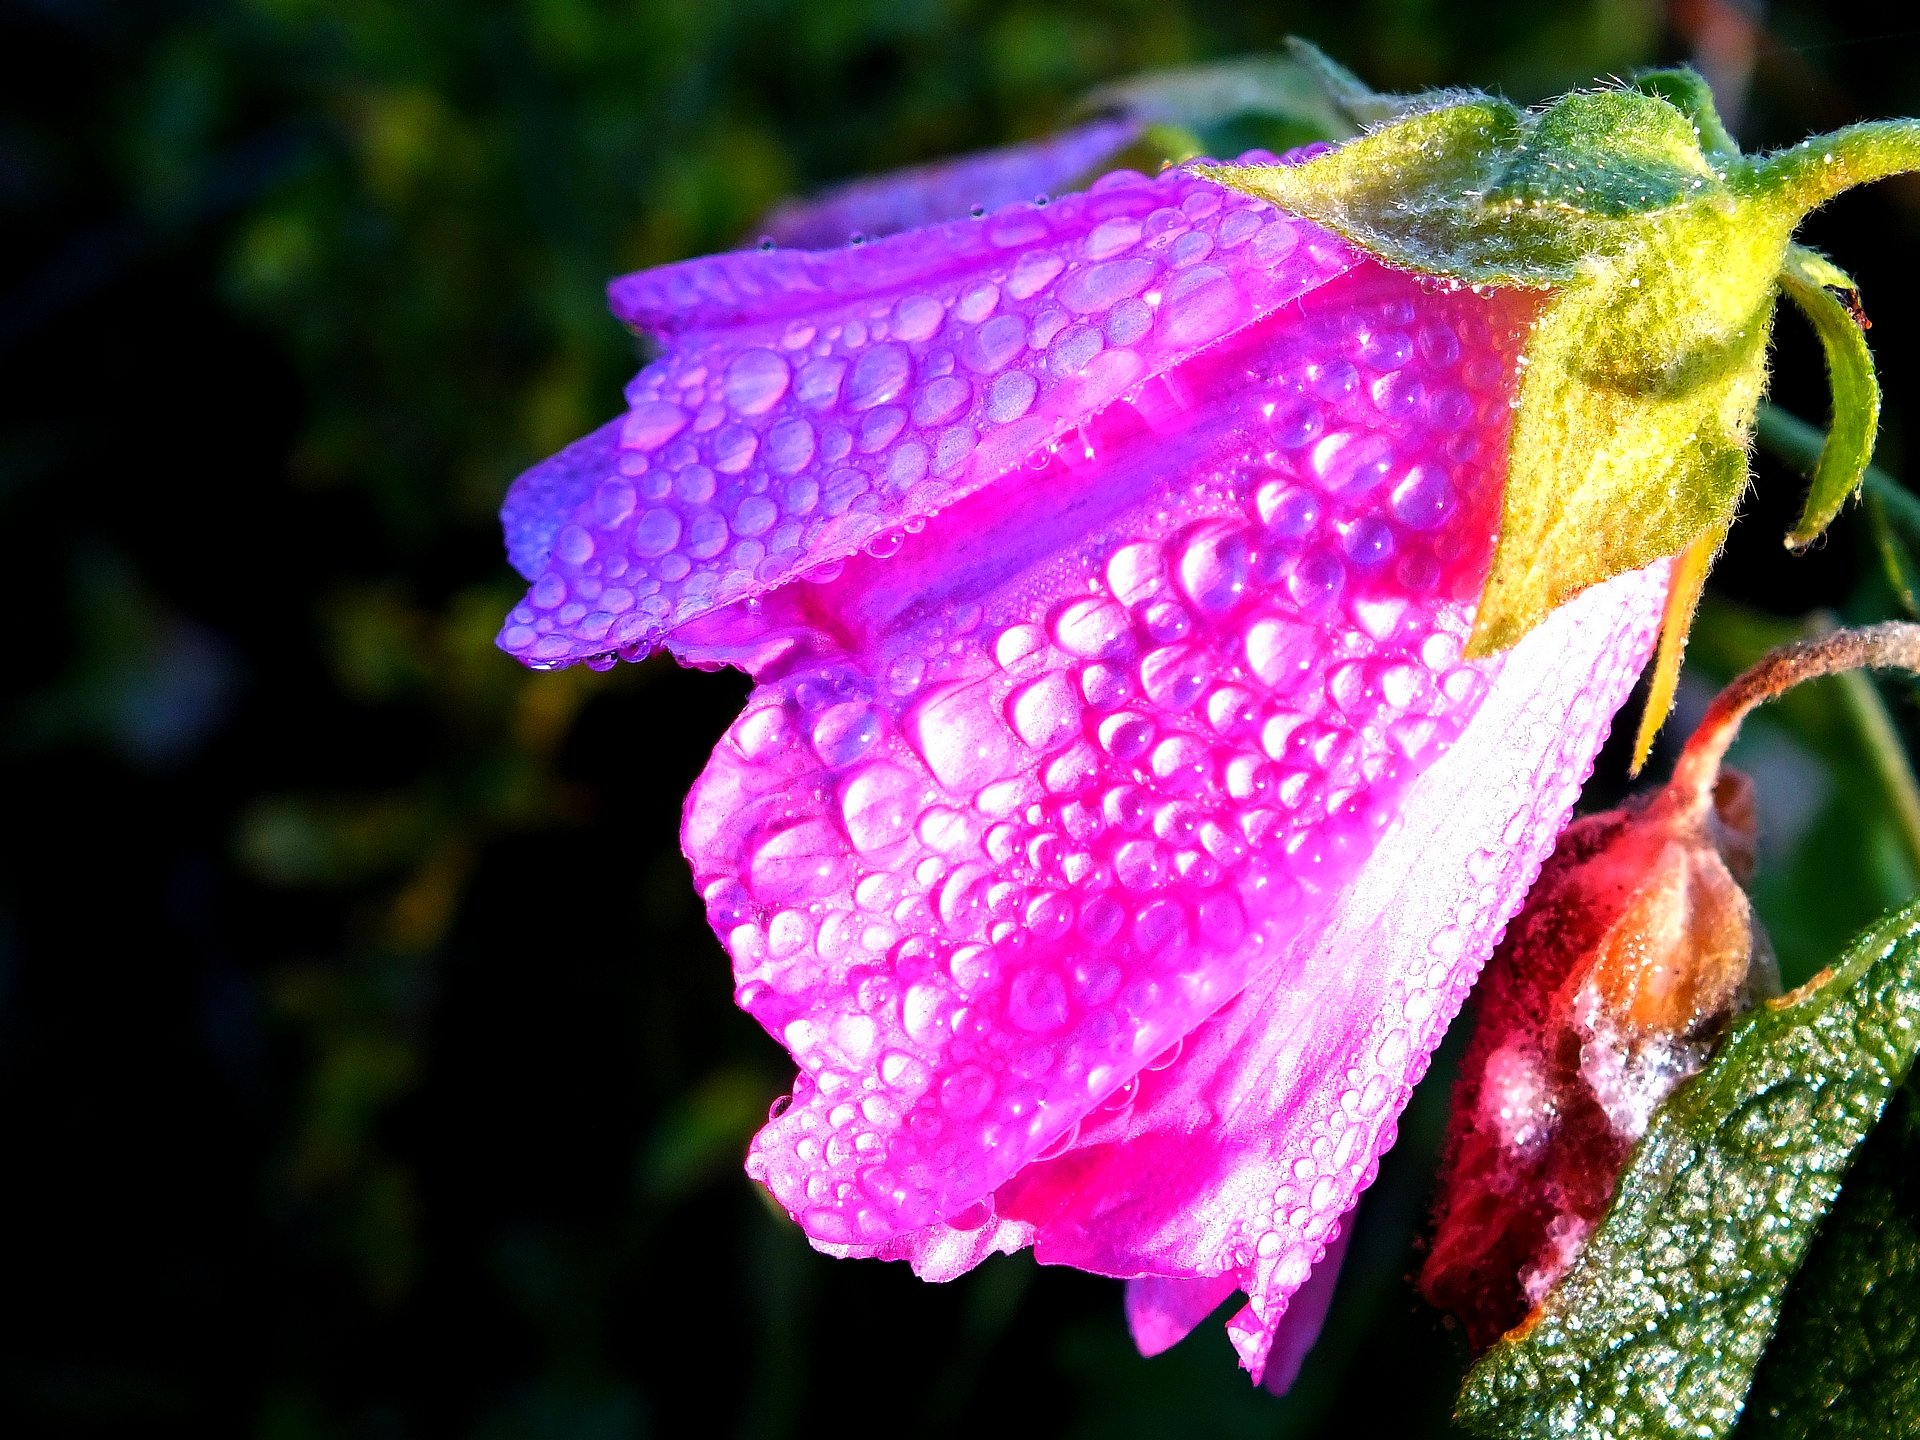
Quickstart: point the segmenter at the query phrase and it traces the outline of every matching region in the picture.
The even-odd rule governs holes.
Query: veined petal
[[[1083,418],[1226,336],[1354,267],[1358,255],[1322,230],[1182,170],[1152,180],[1124,171],[1046,208],[1027,204],[837,252],[741,251],[629,276],[612,285],[613,308],[629,323],[667,337],[667,351],[629,386],[627,416],[517,481],[503,510],[517,563],[535,582],[499,637],[508,652],[541,666],[648,650],[692,619],[874,546],[1060,443]]]
[[[1666,581],[1664,562],[1578,596],[1507,655],[1471,722],[1447,752],[1402,794],[1396,823],[1345,887],[1314,936],[1189,1037],[1177,1066],[1143,1077],[1129,1110],[1083,1130],[1078,1146],[1046,1165],[1031,1166],[996,1197],[1002,1216],[1034,1227],[1037,1259],[1114,1274],[1233,1274],[1250,1301],[1229,1327],[1248,1369],[1258,1378],[1289,1296],[1305,1281],[1333,1224],[1371,1179],[1407,1094],[1553,843],[1606,732],[1651,647]]]
[[[792,585],[682,629],[674,646],[696,664],[731,658],[759,668],[761,683],[689,798],[683,841],[715,926],[733,954],[740,1003],[791,1049],[802,1070],[791,1106],[758,1136],[748,1164],[818,1243],[850,1253],[919,1256],[928,1227],[976,1228],[992,1218],[985,1201],[1023,1167],[1126,1109],[1142,1070],[1173,1064],[1181,1041],[1252,982],[1302,998],[1395,982],[1320,953],[1328,920],[1346,915],[1345,885],[1393,831],[1405,791],[1471,719],[1502,664],[1459,661],[1496,518],[1514,360],[1535,302],[1525,295],[1442,292],[1369,261],[1131,392],[1018,473],[952,507],[887,561],[859,556],[827,583]],[[1220,1274],[1226,1261],[1204,1267],[1139,1264],[1117,1273]]]
[[[1044,137],[841,184],[809,198],[782,203],[765,217],[760,230],[778,245],[809,249],[842,247],[857,235],[870,241],[901,231],[1060,194],[1111,160],[1142,132],[1142,121],[1124,118],[1104,118]]]

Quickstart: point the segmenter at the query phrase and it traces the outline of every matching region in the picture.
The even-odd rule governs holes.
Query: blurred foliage
[[[780,1051],[740,1013],[675,846],[680,799],[745,692],[739,677],[679,674],[661,663],[529,677],[491,648],[494,623],[515,596],[492,514],[512,474],[612,412],[637,350],[601,306],[609,275],[736,242],[773,198],[845,176],[1043,131],[1090,85],[1150,67],[1268,48],[1299,31],[1383,88],[1478,82],[1528,101],[1611,72],[1700,53],[1742,92],[1743,141],[1778,142],[1864,114],[1920,112],[1920,59],[1806,0],[1771,6],[1751,54],[1723,44],[1727,0],[1347,4],[985,0],[326,0],[0,0],[0,553],[22,635],[0,711],[9,813],[0,868],[0,1140],[14,1173],[0,1257],[13,1342],[0,1357],[0,1424],[8,1434],[575,1437],[877,1429],[940,1436],[998,1421],[1049,1434],[1267,1436],[1438,1429],[1465,1354],[1408,1286],[1450,1066],[1437,1063],[1365,1203],[1329,1329],[1296,1394],[1278,1403],[1247,1387],[1216,1324],[1152,1363],[1131,1354],[1113,1282],[1008,1259],[946,1287],[816,1256],[738,1172],[746,1137],[787,1078]],[[1751,734],[1792,761],[1747,760],[1783,796],[1817,795],[1771,837],[1760,906],[1784,954],[1820,956],[1913,881],[1870,812],[1842,718],[1795,699]],[[1843,200],[1810,234],[1861,279],[1890,397],[1881,458],[1898,470],[1920,348],[1920,289],[1904,282],[1920,229],[1907,191]],[[1798,489],[1773,474],[1718,575],[1726,594],[1778,617],[1891,613],[1852,516],[1808,559],[1779,552]],[[1818,350],[1785,324],[1776,385],[1792,409],[1822,414]],[[1695,641],[1701,661],[1735,664],[1758,632],[1729,610]]]

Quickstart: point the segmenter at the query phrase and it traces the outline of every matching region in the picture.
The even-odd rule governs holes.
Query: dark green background
[[[492,514],[514,473],[614,411],[635,347],[601,307],[608,275],[736,243],[773,199],[839,177],[1043,131],[1094,81],[1309,36],[1383,88],[1477,82],[1525,99],[1709,46],[1726,3],[1354,0],[1336,6],[887,0],[134,3],[0,0],[0,567],[7,593],[0,893],[0,1432],[27,1435],[622,1437],[632,1435],[1282,1435],[1437,1432],[1465,1352],[1407,1285],[1445,1084],[1424,1087],[1370,1198],[1327,1338],[1285,1403],[1248,1389],[1216,1324],[1156,1362],[1132,1355],[1113,1282],[1002,1259],[947,1287],[921,1286],[901,1267],[816,1257],[739,1172],[745,1140],[789,1077],[784,1055],[740,1013],[675,846],[679,800],[746,690],[742,680],[645,665],[529,677],[489,643],[516,594]],[[1746,753],[1776,799],[1760,901],[1794,975],[1914,884],[1836,710],[1815,693],[1756,731]],[[1803,0],[1769,7],[1740,137],[1766,145],[1867,115],[1920,112],[1920,40]],[[1695,653],[1722,671],[1810,608],[1887,614],[1856,519],[1800,561],[1779,549],[1800,483],[1766,465],[1719,587],[1735,603],[1711,616]],[[1895,184],[1839,203],[1807,232],[1861,278],[1890,395],[1886,460],[1898,468],[1920,378],[1920,190]],[[1811,340],[1783,319],[1779,394],[1817,419],[1825,403]]]

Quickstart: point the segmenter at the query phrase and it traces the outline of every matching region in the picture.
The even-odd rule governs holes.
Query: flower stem
[[[1898,668],[1920,671],[1920,623],[1887,622],[1862,628],[1837,630],[1819,637],[1776,648],[1728,684],[1713,701],[1677,761],[1668,790],[1680,804],[1703,812],[1709,804],[1722,760],[1746,715],[1757,705],[1805,681],[1867,667]],[[1876,765],[1884,774],[1891,763],[1887,756],[1899,756],[1899,743],[1883,710],[1878,714],[1886,729],[1879,737],[1863,726]],[[1913,843],[1920,844],[1920,810],[1916,810]],[[1904,808],[1899,782],[1895,782],[1895,808]],[[1913,785],[1910,772],[1903,783]]]
[[[1746,169],[1752,189],[1782,199],[1793,213],[1804,215],[1849,188],[1920,169],[1920,120],[1901,119],[1858,123],[1825,135],[1815,136],[1785,150],[1751,161]]]

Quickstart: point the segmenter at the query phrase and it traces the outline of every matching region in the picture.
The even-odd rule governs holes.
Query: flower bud
[[[1456,1090],[1438,1191],[1435,1234],[1418,1283],[1429,1301],[1461,1318],[1477,1351],[1523,1321],[1568,1270],[1612,1200],[1617,1178],[1660,1103],[1703,1067],[1732,1017],[1780,988],[1774,958],[1743,891],[1754,864],[1755,810],[1752,782],[1720,763],[1741,719],[1752,706],[1806,678],[1867,664],[1909,664],[1920,655],[1920,627],[1887,624],[1782,649],[1736,680],[1708,711],[1664,789],[1620,808],[1579,819],[1566,830],[1480,982],[1478,1019]]]

